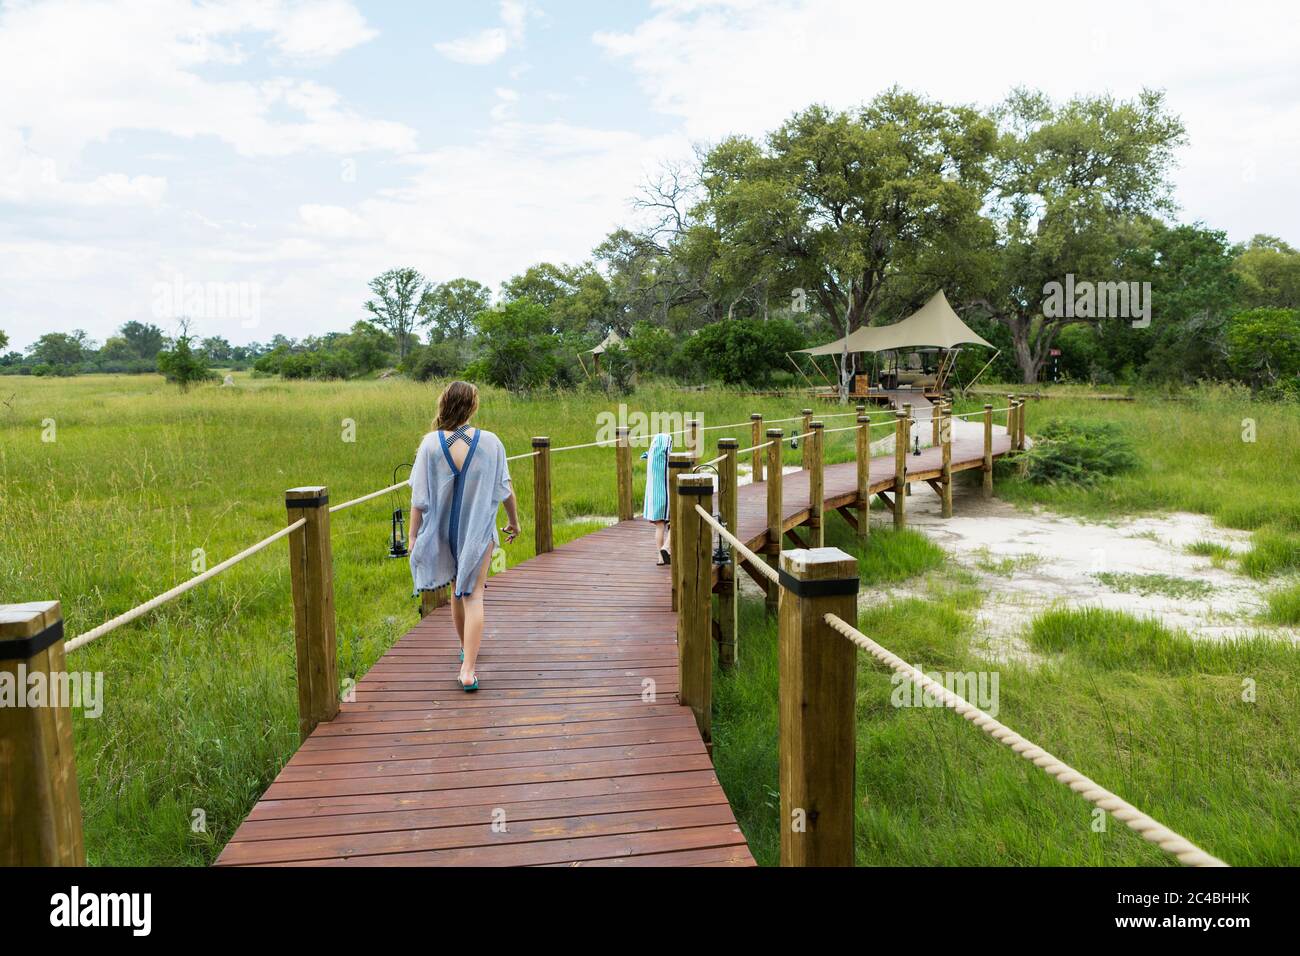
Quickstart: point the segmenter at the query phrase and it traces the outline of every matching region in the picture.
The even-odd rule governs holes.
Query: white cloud
[[[504,0],[499,5],[499,14],[503,26],[485,29],[475,34],[434,44],[436,50],[453,61],[470,65],[485,65],[495,62],[513,47],[518,46],[524,39],[526,21],[529,14],[528,5],[520,0]]]
[[[109,2],[98,0],[54,0],[50,3],[4,7],[0,18],[0,130],[26,130],[26,148],[61,165],[71,164],[87,144],[104,141],[117,130],[156,131],[187,139],[214,136],[247,156],[283,155],[306,148],[350,152],[372,149],[404,150],[414,148],[414,132],[400,124],[363,117],[341,105],[338,94],[316,83],[285,77],[260,81],[207,78],[202,69],[244,64],[248,57],[238,38],[248,33],[269,35],[273,47],[289,56],[325,57],[365,41],[374,35],[351,5],[343,1],[199,4],[184,0]]]
[[[1300,72],[1294,65],[1300,30],[1300,7],[1280,1],[1250,7],[1249,13],[1231,5],[1136,4],[1123,0],[1099,0],[1085,11],[1024,0],[999,6],[996,17],[980,4],[883,5],[850,0],[660,0],[651,16],[627,33],[597,33],[593,41],[611,57],[629,65],[656,110],[677,119],[691,138],[714,139],[733,133],[761,135],[813,101],[841,108],[857,104],[895,83],[947,101],[992,104],[1018,84],[1041,88],[1056,97],[1108,91],[1131,97],[1144,86],[1166,89],[1170,108],[1185,119],[1190,140],[1175,180],[1186,216],[1202,218],[1242,239],[1256,231],[1293,232],[1300,215],[1300,195],[1292,187],[1295,154],[1300,151]]]

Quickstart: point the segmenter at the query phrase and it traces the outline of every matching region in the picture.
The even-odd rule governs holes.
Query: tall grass
[[[156,377],[99,376],[73,379],[7,378],[15,397],[0,413],[0,602],[61,599],[68,633],[74,636],[190,577],[198,548],[210,566],[286,524],[283,489],[323,483],[335,503],[390,484],[394,467],[410,460],[433,415],[437,387],[398,380],[339,383],[290,383],[238,376],[235,388],[201,387],[182,394]],[[75,730],[89,859],[96,864],[198,864],[209,863],[297,745],[294,648],[285,545],[273,546],[173,603],[71,655],[70,667],[105,673],[105,711],[99,719],[76,718]],[[406,562],[386,560],[390,510],[410,497],[394,494],[332,517],[340,675],[358,677],[417,619]],[[533,435],[549,435],[555,447],[593,441],[600,412],[618,412],[619,401],[584,392],[528,400],[485,389],[479,423],[500,434],[510,454],[528,451]],[[617,511],[613,450],[598,448],[555,454],[552,459],[556,542],[580,536]],[[631,412],[701,413],[706,425],[744,422],[733,434],[747,446],[751,411],[782,419],[798,413],[803,399],[759,398],[731,392],[692,393],[660,387],[624,400]],[[526,531],[506,552],[509,565],[532,557],[532,470],[527,460],[511,464]],[[54,421],[54,442],[41,441],[47,418]],[[355,442],[344,441],[345,419],[355,424]],[[705,432],[710,447],[730,430]],[[638,500],[644,467],[635,461]],[[207,829],[190,826],[201,810]]]

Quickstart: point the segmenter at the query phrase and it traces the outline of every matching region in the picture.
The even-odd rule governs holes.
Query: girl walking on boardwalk
[[[668,525],[668,458],[672,445],[671,435],[660,433],[652,437],[649,449],[641,457],[647,461],[646,487],[643,505],[643,516],[656,525],[656,547],[659,556],[657,564],[662,566],[670,563],[671,558],[667,533]]]
[[[411,472],[411,543],[410,564],[416,591],[431,591],[453,584],[452,612],[461,647],[460,684],[465,691],[477,691],[479,683],[475,668],[485,627],[483,597],[492,553],[499,543],[495,524],[498,508],[504,503],[508,521],[503,530],[509,543],[519,532],[517,508],[503,445],[496,435],[468,424],[478,408],[478,390],[468,382],[455,381],[440,394],[434,429],[422,440]]]

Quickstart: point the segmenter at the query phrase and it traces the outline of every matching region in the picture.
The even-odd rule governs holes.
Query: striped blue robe
[[[643,505],[643,514],[646,519],[652,521],[668,521],[668,457],[672,447],[671,435],[660,433],[653,436],[648,451],[641,456],[647,460],[646,488]]]

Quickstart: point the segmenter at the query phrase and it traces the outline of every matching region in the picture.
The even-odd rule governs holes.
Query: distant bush
[[[1139,466],[1140,460],[1131,441],[1115,423],[1072,420],[1055,420],[1034,431],[1032,447],[1012,461],[1022,476],[1035,483],[1055,484],[1064,483],[1083,485],[1092,484],[1101,478],[1134,470]]]
[[[703,327],[690,338],[683,347],[683,356],[709,378],[726,384],[765,385],[769,383],[774,372],[787,362],[785,354],[802,347],[804,338],[797,326],[787,319],[745,319],[720,320]]]
[[[503,307],[482,312],[477,319],[480,334],[481,356],[465,370],[468,377],[517,392],[524,392],[557,384],[563,376],[561,363],[556,354],[559,337],[553,333],[546,307],[526,299],[519,299],[506,303]]]
[[[446,340],[415,348],[409,352],[401,365],[400,370],[416,381],[427,382],[435,378],[453,376],[464,367],[464,358],[461,345],[454,340]]]

